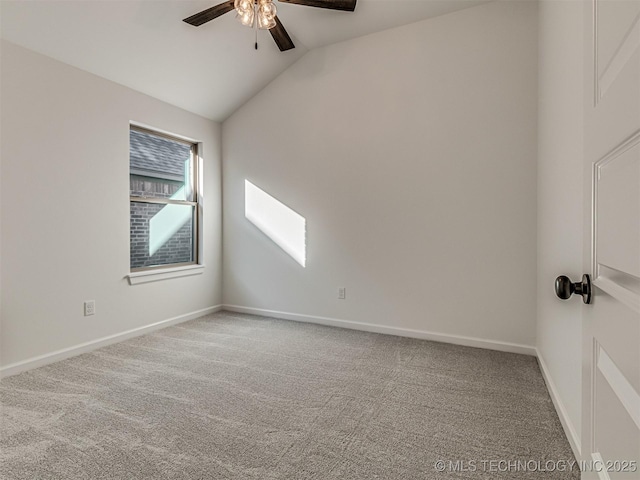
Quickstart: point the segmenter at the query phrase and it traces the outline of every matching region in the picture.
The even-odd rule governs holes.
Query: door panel
[[[593,23],[596,28],[594,68],[597,80],[598,100],[604,96],[630,61],[634,54],[640,46],[640,3],[636,0],[596,0],[594,7],[594,15]]]
[[[592,220],[595,232],[593,255],[594,263],[593,267],[595,284],[615,297],[627,303],[629,307],[640,313],[640,180],[640,131],[595,163],[594,178],[594,216]]]
[[[604,462],[614,462],[609,464],[605,463],[606,468],[611,479],[621,478],[638,480],[638,472],[629,467],[625,472],[621,463],[618,468],[614,461],[619,460],[625,461],[632,458],[636,455],[635,446],[640,439],[640,432],[635,423],[631,421],[626,409],[621,405],[619,396],[613,389],[602,373],[598,370],[595,378],[596,396],[603,404],[616,406],[610,409],[597,409],[594,428],[597,433],[597,442],[594,448],[600,455]]]
[[[616,366],[624,375],[629,384],[638,392],[640,392],[640,350],[637,343],[640,338],[640,325],[637,314],[613,297],[597,289],[594,296],[592,305],[599,315],[606,316],[606,321],[593,323],[592,336],[597,340],[595,346],[603,349]],[[597,366],[599,349],[595,348],[593,353],[594,357],[594,366]],[[619,332],[625,332],[625,335],[620,335]]]
[[[593,0],[585,11],[585,86],[584,117],[585,233],[585,270],[591,273],[594,287],[593,304],[584,306],[583,353],[583,415],[582,454],[584,462],[601,458],[606,463],[615,466],[617,462],[640,462],[640,330],[640,0]],[[613,468],[607,472],[584,471],[583,478],[615,479],[620,478],[640,478],[639,471],[622,473]]]

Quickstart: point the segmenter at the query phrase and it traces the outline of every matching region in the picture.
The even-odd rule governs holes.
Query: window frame
[[[145,195],[131,195],[131,186],[129,190],[130,209],[132,203],[142,203],[189,206],[193,208],[192,247],[192,261],[148,266],[144,267],[131,267],[131,253],[129,260],[129,270],[132,275],[128,278],[133,285],[132,277],[144,276],[145,273],[152,274],[156,273],[163,274],[172,270],[189,272],[190,268],[184,267],[203,267],[201,255],[201,217],[202,213],[201,180],[200,142],[191,140],[148,127],[130,123],[128,132],[134,131],[159,137],[190,146],[190,157],[189,180],[192,200],[177,200],[168,198]],[[129,164],[129,186],[131,177],[138,174],[132,172]],[[131,231],[131,213],[129,219],[129,231]],[[129,143],[129,153],[132,147]],[[128,240],[131,242],[131,232]],[[167,278],[174,278],[170,274]]]

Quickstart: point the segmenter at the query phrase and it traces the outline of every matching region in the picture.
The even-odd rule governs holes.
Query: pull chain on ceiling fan
[[[295,48],[293,42],[277,16],[277,10],[273,0],[229,0],[184,19],[183,21],[197,27],[235,9],[237,13],[237,18],[243,25],[257,28],[255,29],[268,29],[281,52]],[[279,0],[280,2],[307,6],[354,12],[357,0]]]

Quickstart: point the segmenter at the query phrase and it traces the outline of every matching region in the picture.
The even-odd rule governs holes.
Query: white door
[[[583,408],[582,461],[602,460],[594,472],[584,471],[583,478],[640,479],[640,0],[589,0],[585,13],[585,98],[584,105],[585,127],[585,271],[591,274],[594,286],[592,304],[584,305],[583,350]],[[635,472],[634,466],[625,466],[625,462],[635,462]]]

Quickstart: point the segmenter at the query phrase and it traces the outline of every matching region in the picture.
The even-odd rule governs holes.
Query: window
[[[197,191],[198,179],[198,148],[197,144],[131,125],[130,130],[130,266],[132,272],[170,266],[186,266],[198,263],[199,196]]]

